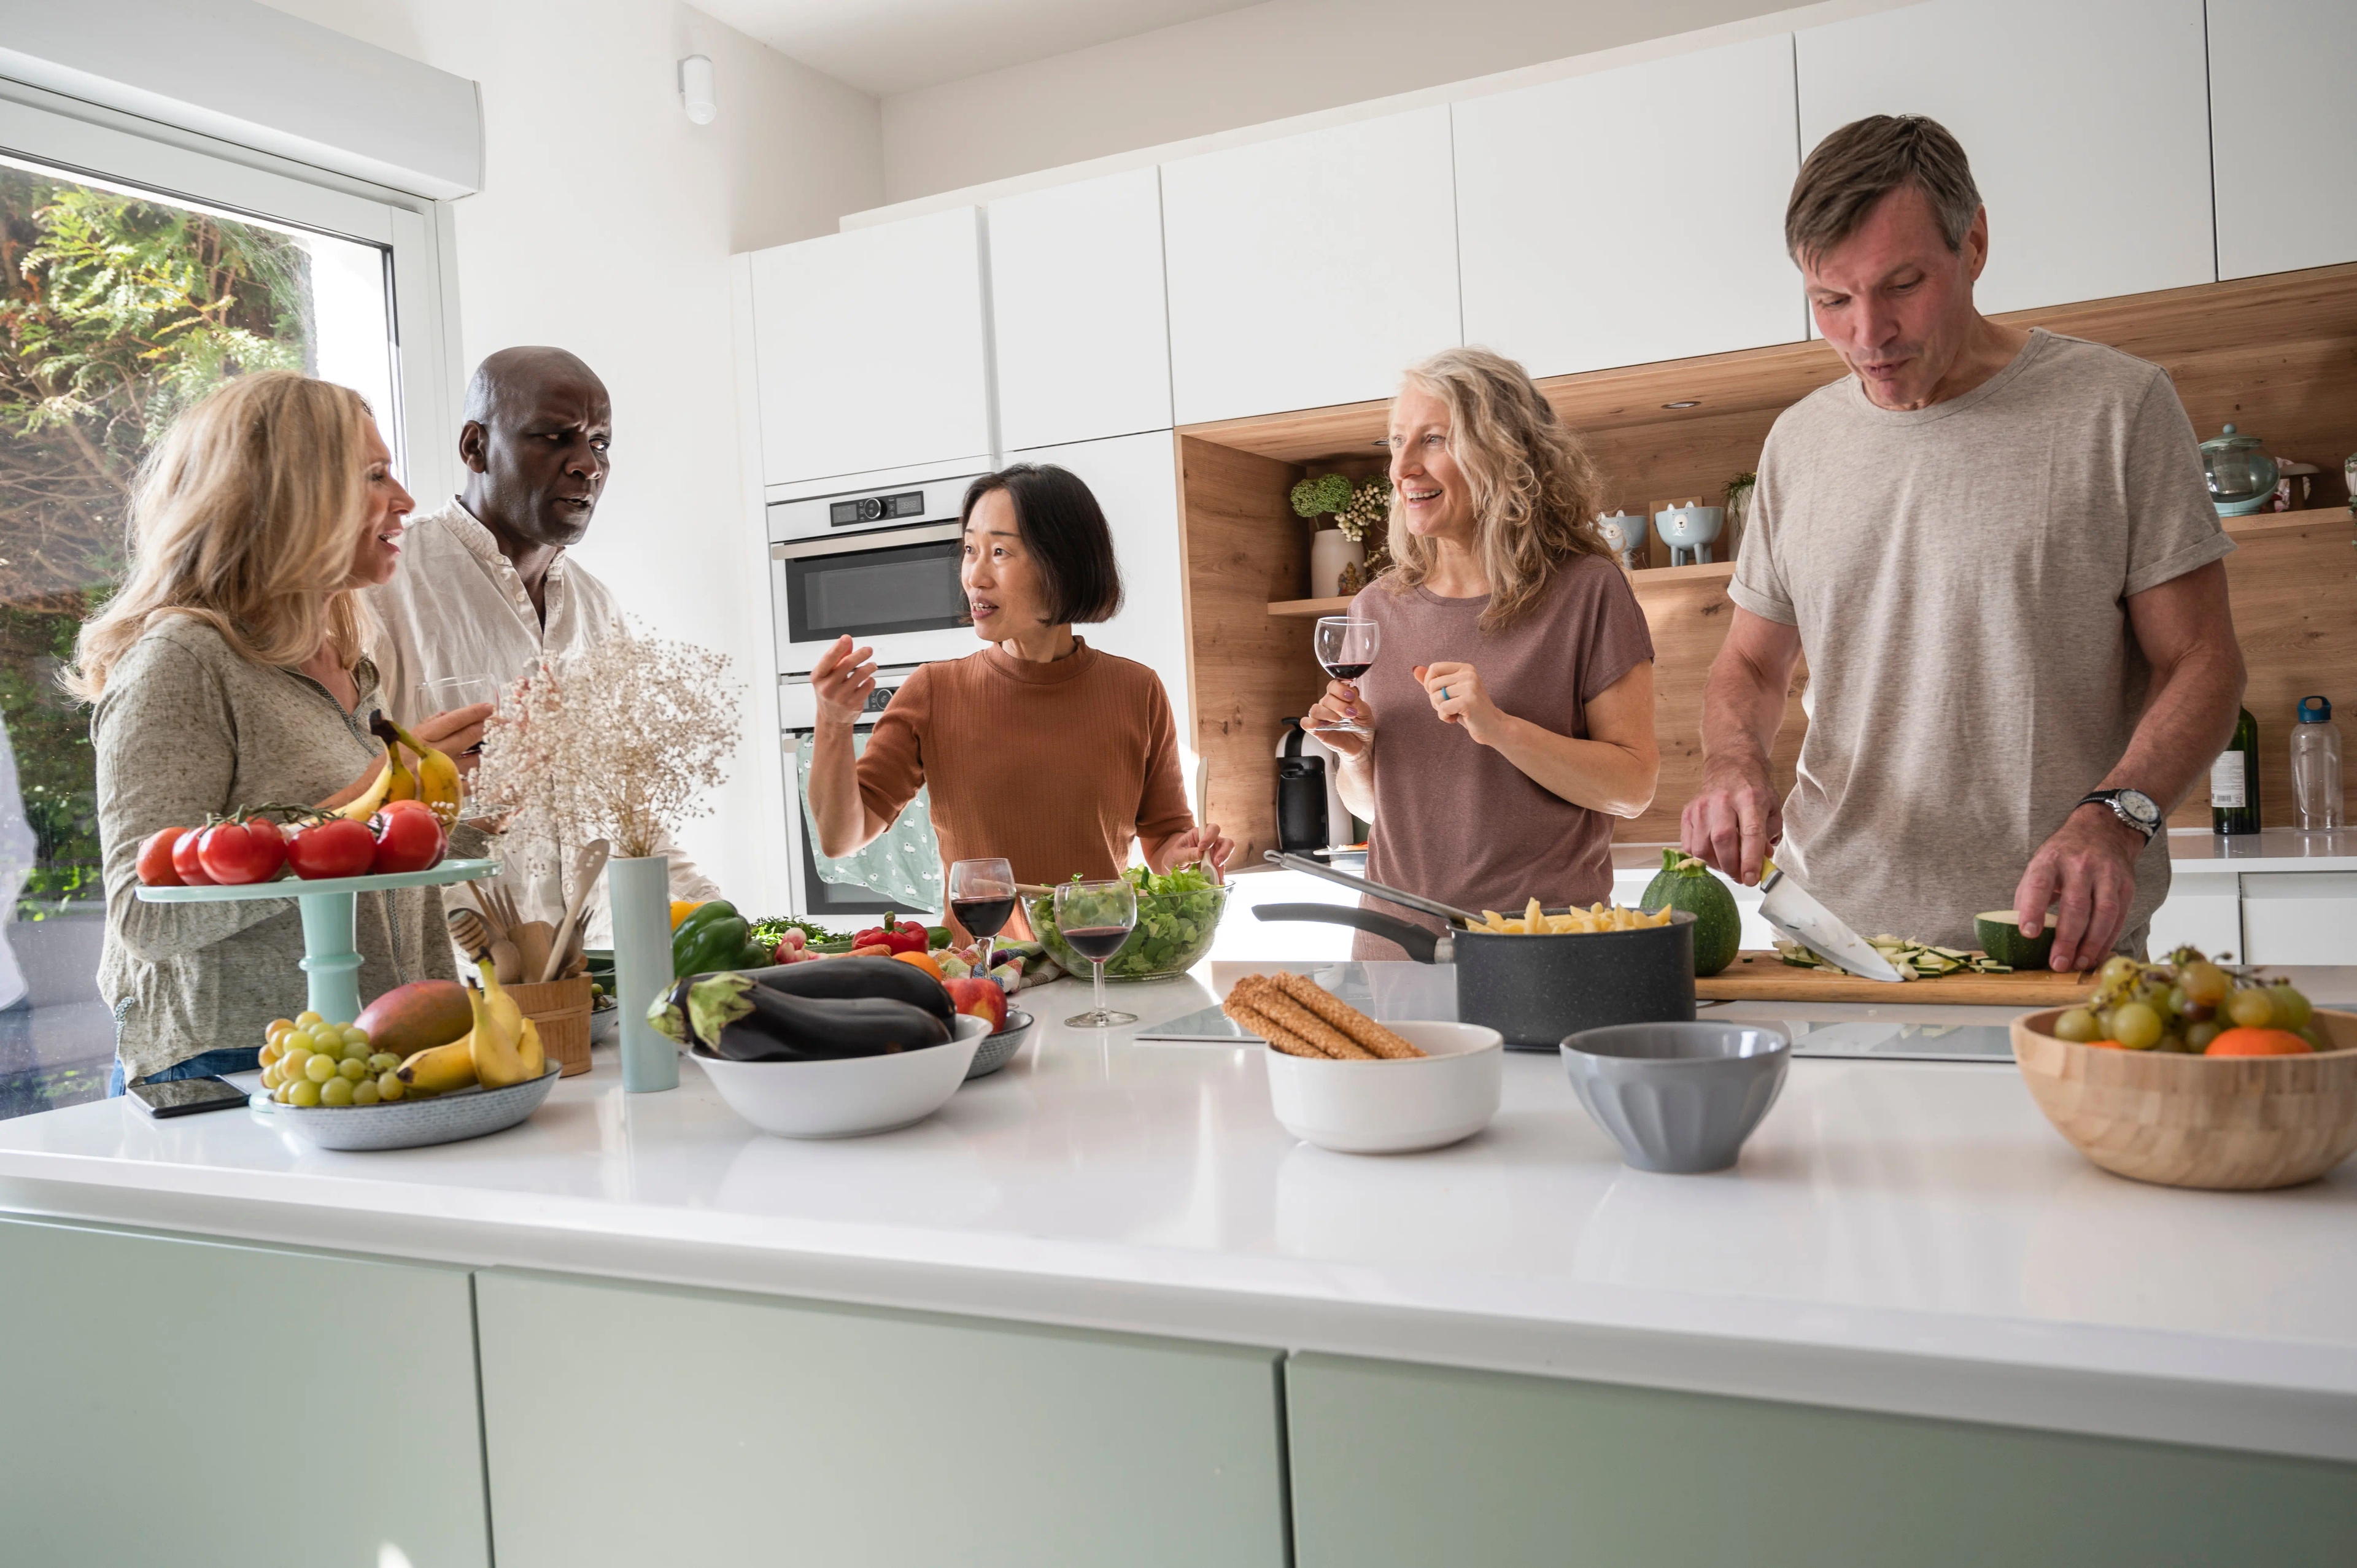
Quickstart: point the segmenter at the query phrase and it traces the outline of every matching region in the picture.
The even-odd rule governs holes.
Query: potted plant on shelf
[[[474,791],[479,800],[511,812],[510,832],[529,855],[604,837],[614,846],[605,870],[613,927],[625,1090],[635,1093],[676,1087],[676,1047],[647,1024],[646,1009],[673,977],[668,857],[660,848],[687,820],[708,813],[739,740],[738,683],[727,678],[729,659],[693,644],[645,637],[618,625],[605,640],[560,661],[542,661],[518,681],[487,725]]]
[[[1393,493],[1387,478],[1379,474],[1354,483],[1344,474],[1333,473],[1302,480],[1290,492],[1294,510],[1304,518],[1330,520],[1312,536],[1309,591],[1311,597],[1325,598],[1353,593],[1374,578],[1389,562],[1372,562],[1364,542],[1370,529],[1378,531],[1375,555],[1383,554],[1380,530],[1387,520]]]
[[[1725,489],[1726,521],[1726,556],[1730,561],[1734,560],[1738,553],[1748,512],[1758,478],[1756,472],[1743,472],[1730,479]]]

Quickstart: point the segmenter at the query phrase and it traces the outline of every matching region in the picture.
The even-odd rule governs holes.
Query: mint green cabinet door
[[[70,1568],[203,1563],[260,1568],[487,1568],[489,1560],[468,1276],[462,1271],[111,1229],[0,1219],[0,1563]]]
[[[1284,1565],[1286,1561],[1277,1353],[497,1271],[478,1274],[485,1413],[498,1568],[640,1568],[652,1563],[823,1564],[828,1568],[1043,1568]]]
[[[1545,1379],[1509,1377],[1315,1355],[1293,1357],[1286,1379],[1298,1568],[1425,1568],[1437,1563],[1657,1568],[1729,1564],[1765,1568],[1903,1564],[1908,1568],[2086,1568],[2090,1563],[2165,1568],[2265,1563],[2270,1568],[2346,1568],[2357,1560],[2357,1466]]]

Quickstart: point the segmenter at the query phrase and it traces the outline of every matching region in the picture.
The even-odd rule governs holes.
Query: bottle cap
[[[2320,695],[2312,695],[2303,699],[2298,705],[2298,722],[2303,723],[2320,723],[2329,721],[2331,716],[2331,705],[2328,699]]]

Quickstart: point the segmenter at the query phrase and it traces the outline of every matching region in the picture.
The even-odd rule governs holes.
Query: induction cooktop
[[[1743,1007],[1743,1018],[1777,1024],[1792,1038],[1795,1058],[1878,1060],[2011,1062],[2009,1030],[2003,1024],[1930,1023],[1876,1018],[1872,1009],[1851,1006],[1813,1018],[1803,1008],[1770,1020],[1756,1003]],[[1454,966],[1349,962],[1310,971],[1312,978],[1344,1001],[1380,1020],[1455,1018]],[[1144,1042],[1233,1047],[1257,1041],[1214,1006],[1139,1028],[1134,1037]],[[1717,1008],[1706,1002],[1697,1015],[1709,1018]]]

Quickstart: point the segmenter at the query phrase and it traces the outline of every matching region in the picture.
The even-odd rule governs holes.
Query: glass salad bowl
[[[1136,926],[1125,944],[1104,966],[1107,981],[1135,982],[1169,978],[1188,972],[1210,951],[1229,897],[1230,886],[1212,883],[1190,867],[1164,876],[1134,867],[1126,874],[1136,887]],[[1032,897],[1026,904],[1033,932],[1057,963],[1071,974],[1087,977],[1091,964],[1070,948],[1056,927],[1052,897]]]

